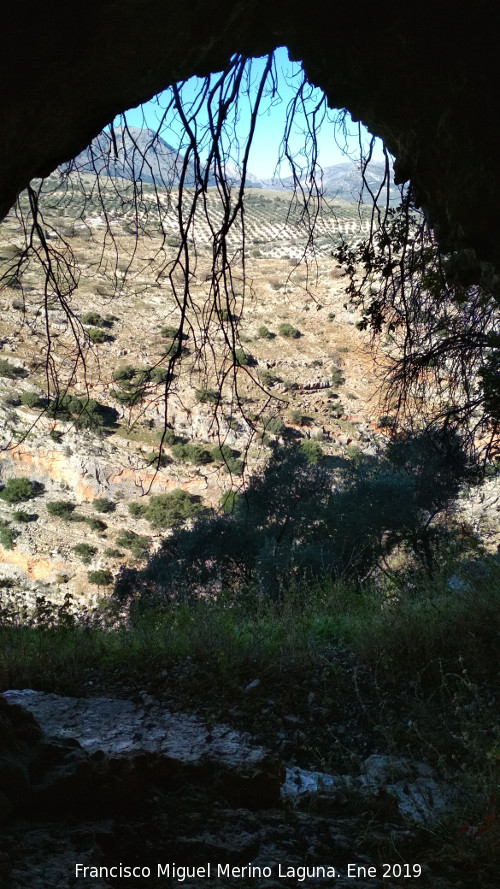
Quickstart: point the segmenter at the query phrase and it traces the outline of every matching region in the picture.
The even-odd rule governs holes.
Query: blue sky
[[[272,176],[278,159],[279,147],[284,131],[287,106],[295,94],[297,85],[301,79],[301,68],[298,62],[289,62],[287,48],[281,47],[275,54],[279,96],[264,95],[257,124],[248,165],[250,172],[261,178]],[[347,161],[346,152],[354,159],[359,158],[359,141],[358,126],[347,114],[344,123],[346,133],[334,124],[335,112],[329,112],[330,120],[323,120],[318,136],[319,162],[323,167]],[[266,59],[254,59],[245,83],[239,109],[239,117],[236,130],[240,145],[245,143],[250,117],[249,107],[264,69]],[[148,126],[155,130],[169,96],[168,92],[136,109],[132,109],[125,114],[128,124],[134,126]],[[299,165],[305,142],[304,131],[306,118],[299,112],[290,140],[293,150],[298,156]],[[165,140],[177,148],[181,137],[179,124],[169,117],[166,125],[161,134]],[[182,86],[182,96],[187,105],[194,101],[202,82],[196,78],[192,78]],[[231,161],[237,165],[238,160],[237,141],[230,127],[225,143],[231,155]],[[322,97],[321,91],[316,89],[310,91],[306,107],[312,111]],[[378,139],[373,159],[382,160],[382,144]],[[202,129],[207,119],[206,113],[200,111],[198,118]],[[363,128],[362,140],[366,146],[369,139],[369,133]],[[281,171],[282,177],[290,174],[286,164]],[[120,124],[117,118],[115,125]]]

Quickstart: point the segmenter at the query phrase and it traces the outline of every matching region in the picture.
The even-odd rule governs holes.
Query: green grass
[[[301,658],[321,660],[333,646],[350,647],[368,667],[378,669],[380,681],[388,677],[406,682],[411,676],[420,689],[443,690],[443,684],[456,690],[466,682],[490,681],[496,676],[498,639],[500,632],[500,569],[493,564],[488,578],[459,596],[447,591],[443,578],[435,588],[421,588],[418,594],[388,596],[387,590],[332,581],[296,587],[278,604],[252,591],[242,593],[222,592],[217,600],[202,597],[183,604],[168,601],[133,606],[130,619],[117,624],[113,606],[103,609],[98,624],[84,615],[78,620],[70,618],[66,609],[47,606],[37,627],[34,620],[5,619],[0,627],[0,683],[4,688],[11,681],[46,683],[55,668],[62,682],[70,682],[77,672],[106,663],[124,669],[155,669],[160,659],[187,656],[202,659],[217,654],[238,677],[243,663],[251,661],[256,670],[272,663],[291,663]]]

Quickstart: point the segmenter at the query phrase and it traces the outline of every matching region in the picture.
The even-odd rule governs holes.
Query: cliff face
[[[75,156],[118,113],[145,100],[177,80],[222,69],[232,54],[261,55],[284,43],[294,58],[302,60],[310,81],[323,88],[332,107],[345,107],[384,141],[397,160],[397,177],[401,182],[411,177],[418,198],[439,230],[443,241],[475,248],[480,259],[500,263],[498,207],[499,192],[497,152],[499,123],[491,101],[498,91],[499,77],[496,31],[490,26],[497,6],[488,0],[476,7],[473,15],[451,11],[444,0],[420,3],[418,7],[393,2],[342,4],[313,0],[306,7],[300,2],[249,0],[235,4],[226,0],[179,5],[170,0],[88,2],[78,23],[68,13],[68,4],[57,0],[46,8],[34,3],[11,5],[3,14],[0,65],[2,143],[0,147],[0,216],[5,214],[19,192],[33,177],[47,174],[61,162]]]

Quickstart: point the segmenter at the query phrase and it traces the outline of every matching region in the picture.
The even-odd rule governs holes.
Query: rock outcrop
[[[325,884],[326,869],[333,868],[337,889],[353,886],[352,861],[363,868],[355,885],[364,889],[380,889],[384,883],[378,850],[383,837],[392,851],[383,860],[395,860],[394,848],[408,846],[407,856],[414,862],[419,826],[437,823],[453,809],[454,793],[426,764],[389,754],[373,754],[364,761],[360,775],[329,775],[296,767],[283,769],[276,754],[272,756],[248,736],[221,725],[209,727],[194,715],[171,712],[147,692],[139,692],[137,702],[107,697],[73,698],[25,690],[5,692],[0,698],[0,822],[3,832],[0,859],[0,883],[8,889],[64,889],[82,877],[82,884],[101,889],[124,885],[110,869],[121,866],[141,868],[137,876],[157,876],[159,863],[167,886],[172,878],[194,889],[200,885],[196,868],[210,868],[209,878],[220,877],[213,885],[238,885],[263,889],[302,884],[307,877],[310,885]],[[419,886],[429,889],[451,889],[456,878],[420,866]],[[486,874],[481,886],[491,887]]]

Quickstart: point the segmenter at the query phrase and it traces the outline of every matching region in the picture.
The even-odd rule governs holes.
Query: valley
[[[0,521],[14,532],[9,546],[2,546],[2,578],[24,598],[43,594],[61,603],[68,592],[75,600],[96,601],[105,591],[88,583],[88,571],[112,572],[135,558],[116,541],[132,530],[143,540],[142,557],[159,545],[162,533],[130,515],[129,504],[145,502],[148,496],[182,490],[217,510],[225,491],[239,488],[247,477],[266,462],[270,442],[284,438],[317,443],[325,457],[346,456],[358,449],[374,454],[388,438],[378,394],[379,380],[367,333],[356,328],[360,315],[347,304],[342,270],[331,254],[340,237],[353,239],[367,232],[367,216],[353,204],[324,202],[317,224],[313,252],[290,194],[251,190],[245,200],[245,280],[235,277],[219,318],[210,316],[212,262],[209,225],[201,211],[195,234],[196,252],[190,279],[190,305],[184,321],[182,355],[165,405],[165,378],[180,318],[176,284],[181,280],[174,214],[167,209],[163,221],[170,236],[155,232],[149,217],[153,188],[146,186],[135,227],[130,185],[120,180],[105,182],[107,221],[92,202],[93,179],[85,173],[85,194],[91,194],[82,215],[83,188],[75,178],[62,190],[49,180],[44,214],[47,242],[55,255],[73,256],[78,266],[78,284],[67,299],[47,290],[39,265],[31,259],[18,264],[22,248],[18,221],[10,216],[3,224],[0,254],[7,283],[0,296],[3,315],[1,356],[5,372],[0,378],[2,422],[2,483],[13,477],[27,477],[42,485],[43,491],[25,505],[30,519],[16,518],[18,507],[0,501]],[[81,398],[77,414],[51,411],[46,398],[48,390]],[[64,500],[75,507],[70,521],[48,514],[47,503]],[[239,363],[233,368],[227,345],[234,324],[237,328]],[[99,497],[113,502],[107,513],[101,515],[92,505]],[[217,214],[217,195],[208,193],[209,213]],[[87,400],[100,406],[94,418],[86,415]],[[239,233],[237,228],[229,241],[237,255]],[[119,200],[125,211],[119,218],[112,215]],[[87,565],[77,554],[82,547]]]

